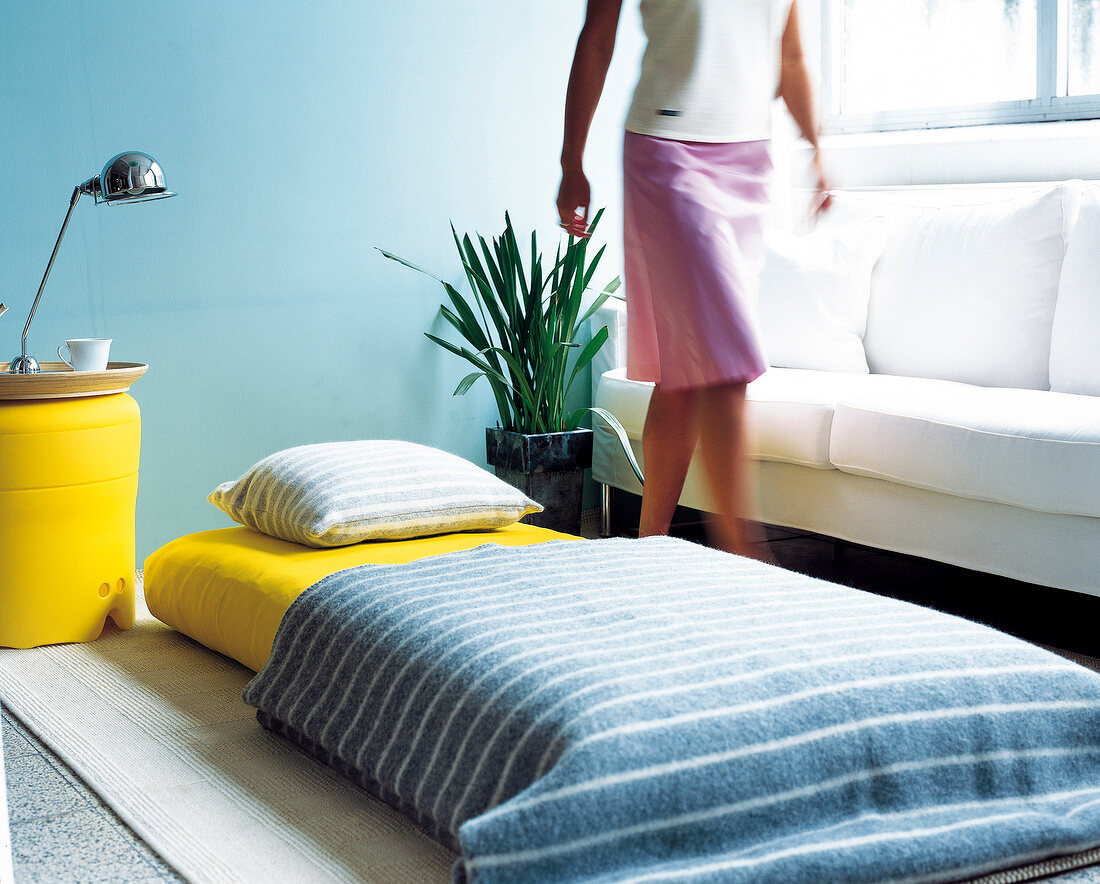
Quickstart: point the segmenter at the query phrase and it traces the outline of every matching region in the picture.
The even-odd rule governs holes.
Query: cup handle
[[[57,347],[57,352],[60,360],[67,364],[70,368],[74,368],[69,358],[68,360],[62,352],[63,349],[68,349],[68,344],[64,344]]]

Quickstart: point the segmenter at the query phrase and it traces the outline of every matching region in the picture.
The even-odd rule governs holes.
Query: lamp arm
[[[85,185],[79,185],[74,189],[71,199],[70,205],[51,255],[22,334],[21,345],[21,355],[26,358],[26,342],[28,333],[43,291],[73,212]]]

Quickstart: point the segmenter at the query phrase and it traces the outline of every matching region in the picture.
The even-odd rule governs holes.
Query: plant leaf
[[[488,338],[483,328],[467,302],[451,285],[444,284],[454,308],[453,312],[444,305],[439,309],[444,316],[475,349],[481,351],[491,346],[493,342]]]
[[[583,287],[587,289],[590,285],[592,276],[594,275],[598,265],[606,250],[606,245],[600,247],[595,256],[593,256],[583,277]]]
[[[383,249],[375,247],[385,257],[428,276],[442,283],[443,281],[429,271],[416,265],[405,259],[395,255]]]
[[[465,395],[472,387],[474,383],[481,378],[486,376],[484,372],[475,372],[468,375],[462,379],[454,391],[453,395]]]
[[[578,374],[591,362],[595,355],[608,338],[608,328],[604,325],[591,339],[585,346],[576,360],[568,382],[565,388],[565,394],[568,395]]]
[[[524,409],[528,414],[532,423],[536,428],[533,432],[543,432],[547,431],[541,428],[542,422],[536,406],[537,400],[532,386],[527,376],[523,371],[512,354],[500,348],[495,348],[497,352],[509,367],[512,374],[512,379],[515,383],[515,389],[519,392]]]
[[[590,319],[595,313],[612,295],[621,285],[621,279],[617,276],[596,298],[585,313],[578,322],[578,325],[582,325]]]
[[[479,369],[487,378],[489,382],[498,407],[498,411],[506,429],[513,429],[516,423],[516,419],[511,407],[510,386],[498,370],[478,354],[457,346],[446,340],[430,333],[425,333],[426,337],[446,350],[466,360]]]

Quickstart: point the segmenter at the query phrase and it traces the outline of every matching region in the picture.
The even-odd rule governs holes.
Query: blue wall
[[[73,189],[122,149],[146,150],[160,161],[178,198],[126,207],[78,205],[31,332],[28,351],[44,360],[68,337],[113,337],[112,359],[149,363],[149,373],[131,390],[143,413],[142,471],[138,505],[138,557],[182,533],[230,524],[204,497],[274,449],[314,441],[391,436],[433,445],[484,464],[483,428],[494,421],[492,400],[483,384],[461,399],[449,394],[466,369],[423,337],[424,330],[439,330],[437,284],[382,258],[373,247],[383,246],[459,282],[448,223],[492,235],[508,209],[519,228],[537,228],[551,253],[558,237],[553,209],[564,89],[585,3],[575,0],[550,3],[320,2],[304,4],[187,0],[129,3],[44,1],[33,4],[6,2],[0,36],[0,126],[6,147],[0,189],[0,261],[5,277],[0,298],[13,309],[0,322],[1,360],[11,358]],[[602,234],[610,246],[598,282],[620,273],[618,161],[621,119],[636,70],[640,38],[633,11],[625,11],[617,56],[592,136],[589,167],[597,203],[612,207]]]

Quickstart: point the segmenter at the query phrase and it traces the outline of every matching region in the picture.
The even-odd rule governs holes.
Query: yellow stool
[[[100,635],[108,615],[122,630],[132,626],[135,619],[135,516],[140,440],[140,413],[136,402],[123,392],[108,395],[65,399],[25,399],[0,401],[0,646],[24,648],[53,643],[92,640]]]

